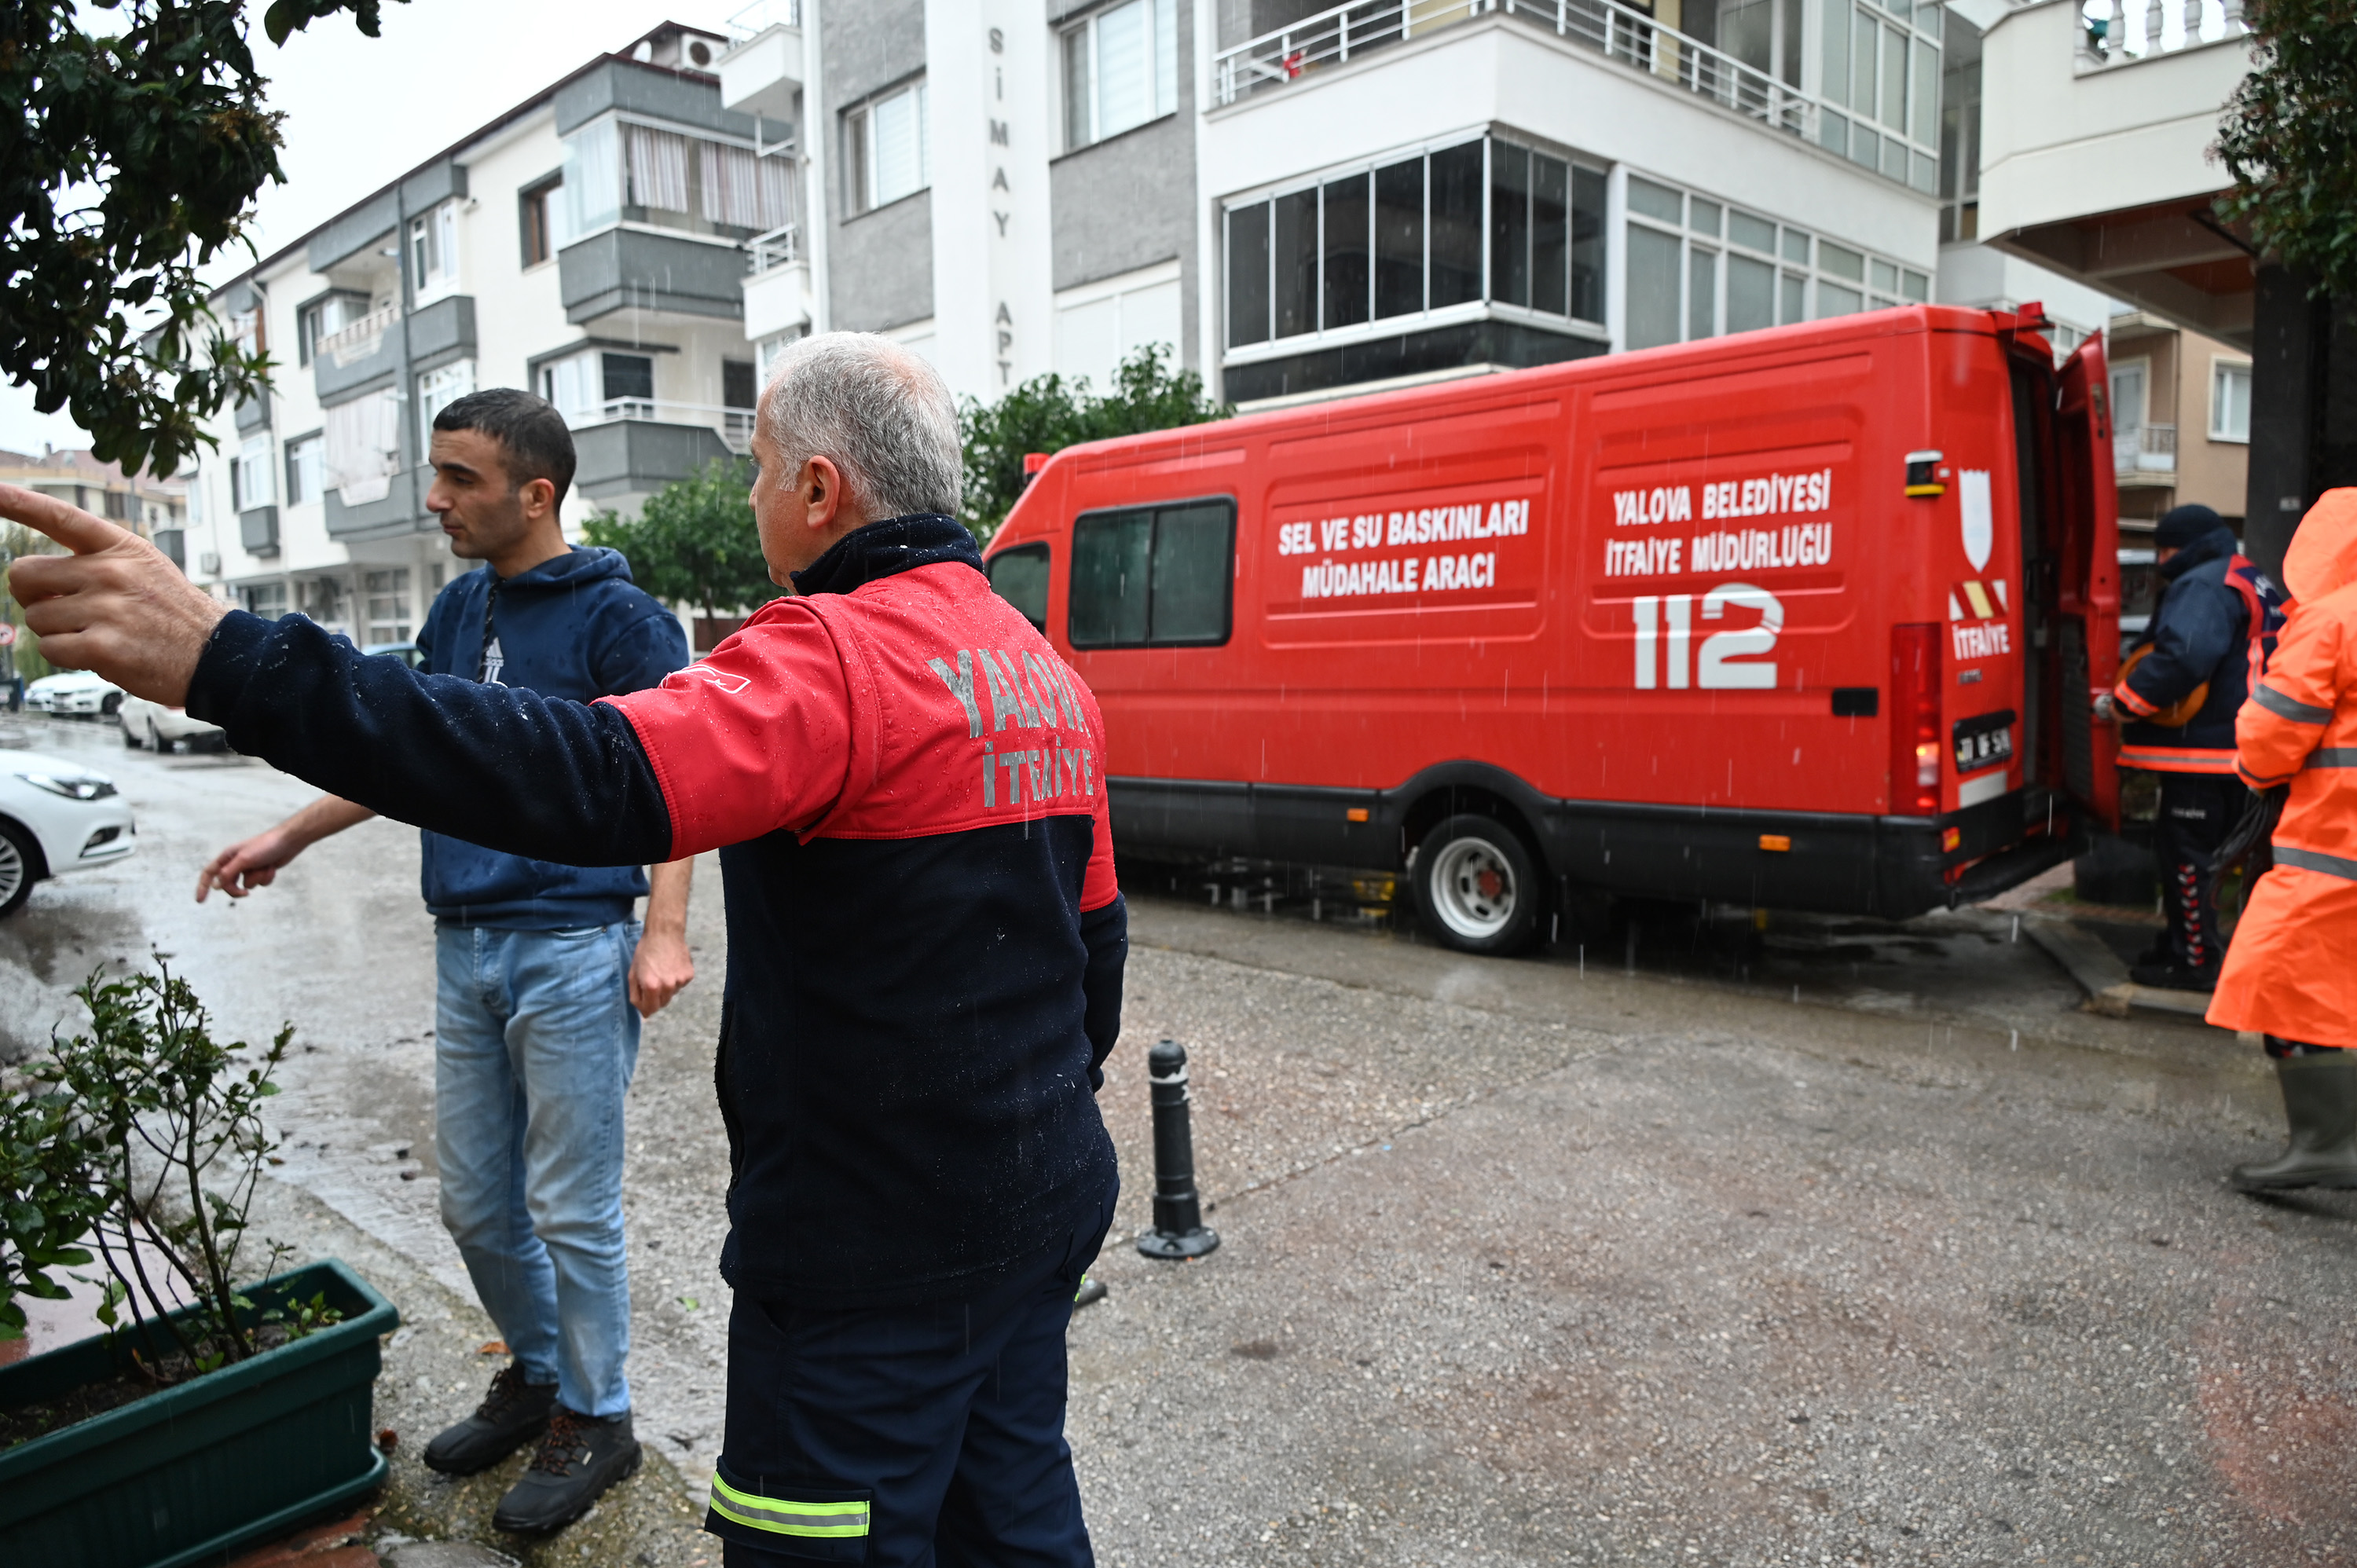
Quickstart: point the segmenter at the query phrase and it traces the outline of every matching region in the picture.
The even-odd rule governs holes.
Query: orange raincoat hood
[[[2283,570],[2287,588],[2297,602],[2320,598],[2357,579],[2357,489],[2344,488],[2327,490],[2304,517],[2286,553]]]

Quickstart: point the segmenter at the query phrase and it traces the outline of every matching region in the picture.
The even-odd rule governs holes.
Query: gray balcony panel
[[[574,433],[576,458],[576,484],[586,497],[599,499],[628,493],[645,493],[700,473],[714,460],[733,461],[735,456],[716,432],[707,426],[623,420],[582,428]]]
[[[611,61],[566,83],[554,96],[555,129],[561,136],[608,110],[621,109],[677,124],[685,128],[703,128],[746,138],[753,135],[753,117],[723,110],[716,80],[704,81],[626,61]]]
[[[747,255],[738,250],[679,237],[619,228],[595,235],[560,252],[560,291],[569,322],[587,323],[625,306],[734,320],[742,318],[742,282],[746,274]]]
[[[474,296],[449,295],[411,314],[407,325],[413,369],[420,373],[472,355],[476,348],[476,316]]]
[[[466,166],[447,159],[405,178],[401,188],[403,205],[408,214],[414,216],[446,199],[466,197],[468,193]]]
[[[420,532],[432,523],[424,508],[420,470],[413,468],[393,475],[385,499],[358,506],[346,506],[340,489],[328,489],[325,495],[325,530],[331,538],[345,542],[402,535]]]
[[[270,427],[270,401],[266,392],[259,396],[241,399],[235,409],[235,426],[241,435]]]
[[[320,273],[372,245],[393,231],[398,220],[395,194],[389,190],[334,220],[311,239],[307,250],[307,264],[312,272]]]
[[[246,510],[239,514],[242,547],[250,553],[264,556],[275,555],[279,551],[278,509],[274,505]]]
[[[317,395],[324,406],[347,402],[396,374],[402,362],[404,323],[397,318],[387,327],[375,350],[341,365],[332,350],[315,353],[313,362]]]

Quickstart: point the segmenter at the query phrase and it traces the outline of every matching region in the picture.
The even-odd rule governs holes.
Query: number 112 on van
[[[1724,620],[1729,607],[1757,611],[1760,618],[1755,626],[1713,631],[1704,639],[1698,659],[1691,658],[1695,599],[1692,594],[1637,596],[1631,602],[1635,623],[1633,686],[1637,689],[1772,690],[1777,684],[1777,663],[1756,656],[1772,653],[1783,625],[1784,608],[1773,594],[1756,585],[1738,582],[1716,585],[1702,596],[1701,618],[1707,621]]]

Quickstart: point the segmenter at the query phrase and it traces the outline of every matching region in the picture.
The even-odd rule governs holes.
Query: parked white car
[[[113,716],[125,695],[121,688],[91,671],[62,671],[30,682],[26,690],[25,703],[27,710],[68,716]]]
[[[34,883],[61,873],[114,862],[132,853],[135,845],[134,815],[110,779],[76,761],[32,751],[0,751],[0,918],[11,914],[26,902]]]
[[[126,748],[145,747],[158,752],[226,748],[225,734],[219,726],[189,717],[181,707],[167,706],[126,693],[116,713]]]

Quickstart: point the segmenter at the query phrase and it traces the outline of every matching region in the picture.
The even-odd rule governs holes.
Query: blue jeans
[[[627,999],[627,975],[640,928],[630,922],[557,932],[437,926],[437,1139],[442,1214],[481,1300],[530,1383],[557,1383],[560,1403],[600,1419],[627,1411],[630,1307],[622,1196],[625,1094],[636,1065],[640,1019]]]

